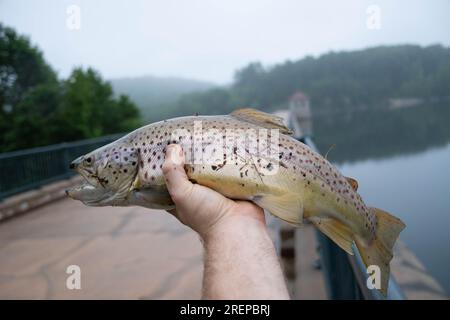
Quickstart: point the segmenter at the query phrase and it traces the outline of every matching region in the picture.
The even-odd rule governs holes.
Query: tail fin
[[[376,236],[370,244],[365,244],[361,241],[355,241],[362,258],[366,266],[375,265],[379,267],[381,272],[381,291],[385,297],[387,294],[390,271],[389,263],[393,257],[392,249],[400,233],[406,225],[399,219],[386,212],[376,208],[370,208],[377,218],[377,225]]]

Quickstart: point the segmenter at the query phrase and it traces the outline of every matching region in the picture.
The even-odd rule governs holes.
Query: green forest
[[[258,62],[252,63],[236,72],[232,85],[226,88],[214,88],[205,92],[188,94],[180,97],[176,103],[164,107],[163,117],[183,114],[198,113],[202,114],[227,113],[237,107],[253,107],[269,111],[285,107],[288,99],[293,93],[299,90],[307,94],[310,98],[314,113],[326,114],[386,107],[389,98],[413,97],[423,99],[425,103],[429,100],[433,101],[450,98],[450,49],[439,45],[424,47],[413,45],[401,45],[397,46],[384,46],[349,52],[331,52],[318,57],[306,57],[297,61],[288,61],[267,68]]]
[[[419,98],[426,102],[450,99],[450,49],[439,45],[423,47],[414,45],[384,46],[349,52],[332,52],[316,57],[310,57],[269,66],[254,62],[236,71],[231,85],[218,87],[208,83],[169,79],[163,81],[150,77],[118,79],[111,83],[105,80],[92,68],[75,68],[67,79],[59,79],[56,73],[44,59],[41,51],[27,38],[0,24],[0,152],[8,151],[129,131],[143,124],[171,117],[195,114],[224,114],[240,107],[252,107],[268,111],[286,107],[287,99],[299,89],[310,97],[314,114],[335,114],[358,110],[374,110],[385,107],[389,98]]]
[[[17,34],[14,30],[0,24],[0,152],[8,151],[56,143],[100,136],[113,133],[125,132],[137,127],[141,124],[139,108],[126,96],[122,95],[115,97],[111,86],[108,82],[104,81],[98,73],[92,69],[75,68],[67,79],[59,79],[53,69],[46,63],[40,50],[31,44],[28,38]]]

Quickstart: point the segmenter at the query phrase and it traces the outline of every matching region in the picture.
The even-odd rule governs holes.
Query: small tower
[[[298,91],[293,94],[289,100],[289,105],[291,112],[295,113],[298,117],[305,118],[311,118],[312,114],[311,115],[310,101],[308,97],[303,93],[299,91]]]
[[[295,132],[295,135],[301,137],[308,136],[312,136],[312,115],[309,98],[301,91],[297,91],[291,96],[289,100],[290,120],[292,126]]]

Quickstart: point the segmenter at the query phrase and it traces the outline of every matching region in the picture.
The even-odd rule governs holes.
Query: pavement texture
[[[79,202],[68,199],[64,199],[6,221],[0,224],[0,299],[199,299],[201,295],[202,267],[202,247],[197,235],[166,212],[136,207],[115,208],[109,207],[98,208],[85,206]],[[70,275],[66,271],[69,265],[78,265],[81,270],[81,289],[69,290],[66,285],[66,280]]]

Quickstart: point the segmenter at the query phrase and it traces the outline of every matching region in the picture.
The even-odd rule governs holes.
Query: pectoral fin
[[[312,217],[308,219],[316,226],[316,227],[350,255],[354,254],[352,249],[353,237],[351,230],[343,224],[337,220],[329,218]]]
[[[303,205],[300,199],[297,194],[291,193],[284,193],[286,194],[279,195],[267,194],[255,196],[253,200],[256,204],[270,212],[273,215],[278,217],[283,220],[296,225],[301,225],[303,222]]]
[[[137,190],[133,190],[128,200],[130,205],[136,205],[154,209],[162,209],[167,210],[172,209],[175,207],[173,202],[167,190],[168,189],[155,187],[156,188],[149,188]]]

